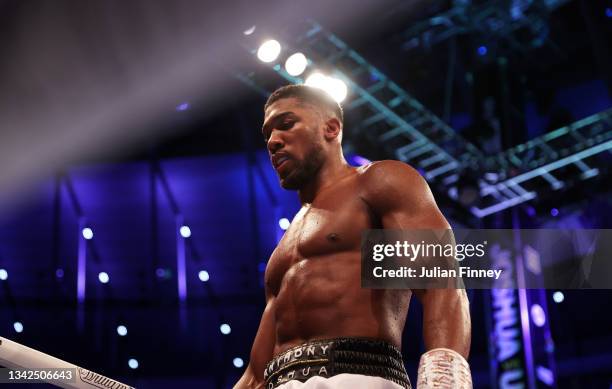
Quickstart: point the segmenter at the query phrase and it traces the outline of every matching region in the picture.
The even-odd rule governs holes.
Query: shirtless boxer
[[[274,167],[284,189],[297,190],[302,206],[269,260],[265,274],[266,305],[252,348],[249,364],[235,388],[411,388],[399,351],[412,292],[423,304],[423,337],[427,351],[420,359],[417,388],[471,388],[471,378],[466,359],[470,348],[471,330],[468,301],[464,289],[397,290],[369,289],[361,288],[361,237],[364,230],[377,228],[394,229],[450,229],[449,225],[439,210],[425,181],[414,169],[399,161],[382,161],[358,168],[348,166],[341,149],[343,118],[342,108],[323,91],[303,85],[281,87],[271,95],[264,108],[265,114],[262,132]]]

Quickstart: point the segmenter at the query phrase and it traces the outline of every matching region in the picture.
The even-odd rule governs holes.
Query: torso
[[[359,170],[352,170],[350,174],[319,193],[312,203],[304,206],[298,213],[270,258],[265,275],[265,286],[274,315],[276,331],[275,355],[289,348],[309,340],[339,337],[367,337],[385,340],[401,349],[401,338],[411,294],[410,290],[378,290],[361,288],[361,259],[360,248],[362,231],[373,228],[381,228],[380,221],[364,199]]]

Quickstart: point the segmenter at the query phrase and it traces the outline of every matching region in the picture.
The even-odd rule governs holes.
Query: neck
[[[350,171],[350,167],[344,158],[341,152],[332,157],[326,161],[317,173],[314,178],[298,190],[298,196],[302,205],[313,202],[316,197],[322,190],[336,182]]]

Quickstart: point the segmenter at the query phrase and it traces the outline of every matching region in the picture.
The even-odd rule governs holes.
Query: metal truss
[[[601,161],[596,158],[600,153],[612,154],[612,108],[556,130],[505,151],[496,156],[483,160],[482,171],[497,172],[494,176],[498,177],[488,182],[482,179],[480,190],[480,204],[471,208],[472,213],[478,217],[486,216],[535,198],[538,193],[544,193],[561,189],[596,176],[600,173],[600,168],[606,167],[606,161]]]
[[[532,30],[534,38],[531,43],[534,47],[542,45],[546,39],[547,29],[546,15],[571,0],[495,0],[474,7],[470,1],[456,1],[454,6],[449,10],[421,22],[401,34],[404,41],[402,46],[406,51],[420,47],[427,49],[454,36],[469,33],[480,33],[488,38],[492,37],[505,39],[513,49],[525,50],[524,45],[512,36],[514,32],[524,27],[528,27]]]
[[[454,130],[337,37],[326,31],[317,23],[310,21],[295,45],[308,57],[310,67],[325,71],[343,80],[350,90],[343,110],[359,123],[350,130],[360,133],[394,157],[417,168],[430,183],[446,189],[456,186],[466,170],[488,179],[480,179],[480,199],[470,210],[475,216],[481,218],[536,198],[538,194],[560,189],[599,174],[599,162],[593,158],[612,149],[612,110],[599,113],[510,149],[493,157],[485,157],[480,150],[457,134]],[[239,75],[240,79],[262,93],[271,90],[257,72]],[[290,83],[303,83],[303,79],[289,75],[279,63],[271,68]],[[547,3],[560,4],[559,0]],[[256,49],[248,48],[254,55]]]

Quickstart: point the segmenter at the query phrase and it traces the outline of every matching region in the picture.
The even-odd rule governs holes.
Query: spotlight
[[[608,7],[607,9],[606,7],[605,13],[608,18],[612,18],[612,8]]]
[[[487,47],[483,45],[484,46],[480,46],[477,51],[480,56],[484,56],[486,55],[488,51]]]
[[[348,91],[346,84],[342,80],[332,77],[325,76],[325,75],[318,72],[315,72],[308,77],[305,82],[306,85],[322,89],[328,93],[336,102],[340,103],[346,98]]]
[[[136,359],[132,358],[128,360],[128,366],[132,369],[137,369],[139,367],[139,363]]]
[[[279,42],[275,40],[268,40],[262,44],[259,48],[257,52],[257,57],[263,62],[267,63],[272,62],[277,59],[281,51],[281,46]]]
[[[220,326],[220,330],[222,334],[227,335],[231,333],[231,329],[230,325],[224,323]]]
[[[0,280],[4,281],[8,279],[8,274],[7,270],[3,269],[0,269]]]
[[[254,25],[249,28],[243,31],[243,34],[248,36],[249,35],[253,34],[254,30],[255,32],[256,26]]]
[[[190,104],[188,102],[184,102],[176,106],[176,110],[180,112],[181,111],[185,111],[189,109],[190,108]]]
[[[24,328],[22,323],[18,321],[16,322],[14,322],[13,326],[15,331],[18,333],[19,333],[23,332]]]
[[[559,291],[557,291],[553,293],[553,300],[557,303],[562,303],[564,300],[564,296],[563,292]]]
[[[244,363],[244,362],[241,358],[237,357],[233,359],[233,364],[236,368],[240,368],[243,367]]]
[[[550,212],[553,217],[554,217],[558,216],[559,212],[560,211],[556,208],[552,208]]]
[[[303,73],[306,68],[308,61],[304,54],[299,52],[292,55],[286,60],[285,64],[285,68],[288,74],[292,76],[298,76]]]
[[[281,218],[278,223],[280,228],[283,230],[287,230],[288,229],[290,225],[290,221],[286,218]]]
[[[156,271],[156,276],[159,278],[165,278],[166,274],[166,270],[162,268],[157,268]]]
[[[119,336],[126,336],[128,331],[127,332],[127,327],[123,325],[119,325],[117,328],[117,332]]]
[[[56,269],[56,270],[55,274],[57,278],[63,278],[64,276],[64,270],[60,268]]]
[[[198,274],[199,279],[203,282],[207,282],[209,279],[209,273],[205,270],[201,270]]]
[[[181,236],[184,238],[188,238],[191,237],[191,231],[189,227],[187,226],[181,226],[179,231]]]
[[[91,228],[85,227],[87,228],[83,228],[82,233],[83,237],[87,240],[91,240],[93,237],[93,232]]]
[[[533,304],[531,307],[531,316],[534,323],[537,327],[541,327],[545,325],[546,321],[546,316],[542,307],[538,304]]]
[[[98,277],[99,281],[103,284],[107,284],[108,283],[110,279],[109,275],[105,272],[100,272],[98,275]]]

